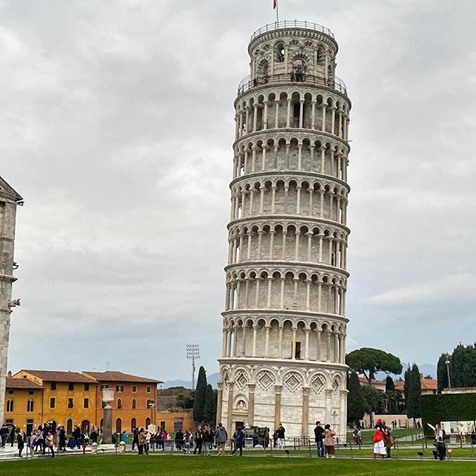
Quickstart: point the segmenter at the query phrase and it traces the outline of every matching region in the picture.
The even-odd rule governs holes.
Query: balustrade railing
[[[252,41],[258,36],[264,33],[275,30],[279,29],[292,28],[301,28],[315,30],[334,38],[334,35],[331,30],[321,25],[314,23],[305,21],[291,20],[286,20],[267,24],[254,32],[251,37],[250,41]]]
[[[288,82],[295,82],[316,84],[334,89],[346,95],[347,93],[345,83],[340,78],[336,76],[332,79],[314,75],[304,74],[298,75],[294,73],[289,74],[281,74],[269,76],[265,76],[261,78],[251,79],[249,75],[239,83],[238,90],[238,96],[246,92],[255,87],[267,84],[271,84]]]

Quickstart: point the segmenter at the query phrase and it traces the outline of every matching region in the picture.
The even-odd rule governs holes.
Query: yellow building
[[[20,428],[28,434],[30,434],[32,429],[36,427],[42,423],[43,407],[43,394],[44,390],[42,386],[27,379],[19,379],[8,377],[6,379],[5,406],[4,410],[5,422],[8,425],[14,425]]]
[[[54,430],[58,424],[65,425],[67,434],[71,434],[75,426],[80,426],[82,433],[89,432],[92,425],[97,425],[99,412],[96,405],[97,397],[97,383],[95,379],[84,375],[78,372],[64,371],[22,370],[13,375],[13,379],[25,379],[35,383],[43,388],[43,398],[41,423],[51,422]]]
[[[160,381],[115,371],[97,372],[83,372],[35,370],[21,370],[9,378],[9,386],[7,390],[5,406],[7,423],[12,423],[30,429],[48,421],[55,430],[58,425],[64,425],[67,433],[71,434],[76,426],[80,427],[82,433],[89,433],[92,427],[101,428],[103,415],[102,388],[107,387],[115,389],[115,400],[112,404],[113,412],[113,431],[120,432],[124,430],[131,431],[138,426],[146,428],[151,424],[157,425],[157,410],[156,405],[157,385]],[[31,404],[33,409],[25,414],[29,399],[34,396],[36,400]]]

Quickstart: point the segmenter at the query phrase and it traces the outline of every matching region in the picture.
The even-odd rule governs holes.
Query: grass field
[[[155,475],[192,476],[206,476],[239,474],[245,476],[266,476],[270,475],[291,476],[313,476],[317,474],[336,475],[343,476],[347,475],[358,476],[384,474],[388,476],[416,475],[420,476],[438,474],[463,476],[476,474],[476,462],[468,461],[400,460],[344,459],[337,458],[332,460],[322,459],[279,456],[272,457],[256,456],[231,457],[227,455],[222,457],[212,456],[157,455],[141,456],[133,453],[123,455],[79,455],[63,457],[8,461],[0,462],[0,475],[5,476],[62,476],[69,475],[92,476],[150,476]]]

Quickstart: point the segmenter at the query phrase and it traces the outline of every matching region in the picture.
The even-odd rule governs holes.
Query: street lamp
[[[187,344],[186,347],[186,355],[187,359],[192,360],[192,389],[195,389],[195,359],[199,359],[200,357],[199,346],[198,344]]]
[[[449,369],[450,362],[448,358],[445,362],[447,369],[448,386],[448,388],[451,388],[450,371],[450,367]]]

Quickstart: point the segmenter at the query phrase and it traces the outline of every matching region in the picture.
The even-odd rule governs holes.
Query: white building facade
[[[12,284],[16,279],[13,275],[14,265],[14,247],[16,216],[17,205],[23,203],[22,197],[6,182],[0,176],[0,424],[4,423],[4,411],[8,357],[9,338],[10,326],[10,318],[13,307],[19,305],[19,300],[12,299]]]
[[[229,252],[226,270],[226,308],[223,314],[223,338],[218,395],[217,417],[231,433],[239,425],[268,427],[273,431],[280,422],[285,426],[287,438],[312,435],[316,419],[331,424],[337,434],[345,435],[347,394],[346,385],[345,344],[346,332],[345,301],[348,273],[346,269],[347,244],[350,231],[346,224],[349,187],[347,183],[349,113],[351,106],[344,83],[335,75],[337,44],[331,31],[319,25],[307,22],[287,21],[265,26],[253,34],[248,48],[250,59],[250,76],[241,81],[235,102],[236,138],[233,146],[234,158],[229,229]]]

